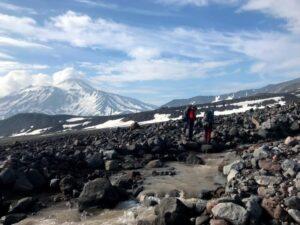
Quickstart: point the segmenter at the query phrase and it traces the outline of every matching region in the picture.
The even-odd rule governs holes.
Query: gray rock
[[[255,180],[257,184],[264,186],[267,186],[276,184],[280,184],[282,181],[282,177],[268,176],[255,176],[254,179]]]
[[[109,160],[116,159],[118,154],[115,150],[110,150],[106,151],[103,151],[103,155],[105,159]]]
[[[295,221],[296,222],[299,224],[300,224],[300,211],[295,209],[290,209],[289,208],[288,213]]]
[[[195,154],[192,153],[187,157],[186,162],[187,164],[196,165],[203,165],[205,164],[203,159],[199,156]]]
[[[98,178],[85,184],[83,189],[78,199],[79,210],[81,211],[86,209],[90,207],[107,208],[111,208],[115,206],[120,200],[120,195],[117,189],[117,188],[112,186],[108,179],[104,178]]]
[[[146,168],[158,168],[163,166],[163,163],[159,160],[154,160],[150,161],[148,164],[147,162]]]
[[[248,214],[245,208],[233,203],[219,203],[212,209],[212,213],[214,216],[214,217],[226,220],[235,225],[245,225],[248,219]]]
[[[202,225],[209,221],[210,218],[208,217],[210,216],[204,215],[202,216],[197,217],[195,221],[195,225]]]
[[[204,213],[203,212],[206,208],[207,202],[208,201],[200,199],[196,202],[195,209],[198,214]]]
[[[97,153],[87,159],[86,161],[89,167],[93,169],[102,169],[104,166],[104,162],[102,158],[102,155],[99,153]]]
[[[56,178],[50,180],[50,185],[49,183],[50,188],[54,190],[58,190],[59,188],[59,186],[60,180]]]
[[[257,159],[271,158],[269,157],[271,157],[271,153],[269,147],[265,145],[262,146],[254,151],[253,153],[253,157]]]
[[[115,171],[119,169],[119,162],[116,160],[109,160],[105,162],[105,169],[108,171]]]
[[[26,218],[27,217],[26,214],[20,213],[16,214],[12,214],[6,215],[3,219],[3,225],[11,225],[17,223],[22,220]]]
[[[259,197],[255,196],[252,196],[246,200],[246,205],[245,203],[246,208],[249,213],[250,219],[251,219],[257,223],[258,223],[262,214],[262,209],[259,203],[261,199]]]
[[[244,162],[241,160],[237,160],[232,163],[223,167],[223,173],[224,175],[228,175],[231,170],[233,169],[237,171],[241,171],[245,166]]]
[[[300,210],[300,198],[296,196],[290,196],[292,197],[285,198],[284,201],[285,207],[286,205],[289,209],[293,209]]]
[[[60,181],[59,186],[62,193],[66,196],[72,196],[73,192],[73,190],[76,186],[76,180],[71,176],[69,175],[65,177]]]
[[[155,213],[158,217],[157,218],[157,224],[155,225],[178,225],[189,224],[188,209],[179,199],[175,198],[165,198],[161,200],[160,204],[155,207]]]
[[[10,206],[9,213],[25,213],[30,212],[37,201],[33,198],[31,197],[27,197],[19,200],[14,204]]]
[[[281,165],[283,171],[286,171],[290,169],[292,170],[296,170],[297,166],[297,162],[293,160],[289,159],[287,159],[283,161]]]

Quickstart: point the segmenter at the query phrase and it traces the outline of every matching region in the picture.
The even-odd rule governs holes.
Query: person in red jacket
[[[188,136],[189,140],[192,140],[193,136],[194,126],[196,118],[196,112],[197,108],[194,106],[190,105],[185,112],[184,119],[186,122],[186,127],[188,130]],[[185,130],[186,132],[186,129]]]

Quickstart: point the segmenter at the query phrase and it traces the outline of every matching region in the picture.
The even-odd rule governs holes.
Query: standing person
[[[210,144],[211,140],[211,135],[213,127],[214,119],[214,111],[210,110],[209,110],[205,112],[203,119],[203,123],[205,134],[205,140],[206,144]]]
[[[188,136],[189,140],[192,140],[194,128],[194,126],[196,118],[196,107],[195,107],[191,105],[189,105],[184,114],[184,119],[186,122],[185,129],[185,133],[188,128]]]

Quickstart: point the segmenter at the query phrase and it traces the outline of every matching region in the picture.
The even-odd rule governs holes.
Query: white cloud
[[[232,4],[237,2],[240,0],[156,0],[157,4],[158,3],[169,5],[183,6],[188,5],[201,6],[205,6],[211,4]]]
[[[10,59],[10,60],[14,58],[14,57],[6,53],[0,52],[0,59]]]
[[[283,77],[300,69],[300,65],[296,62],[300,57],[300,50],[299,35],[294,33],[250,31],[232,32],[222,32],[178,27],[173,29],[161,28],[154,30],[130,26],[101,18],[93,18],[87,15],[69,11],[63,14],[47,20],[41,25],[31,18],[27,17],[17,17],[0,14],[0,31],[10,34],[14,33],[40,43],[49,42],[58,42],[67,43],[76,47],[116,50],[126,53],[131,59],[126,59],[122,62],[102,63],[94,68],[103,75],[100,79],[126,82],[136,80],[181,79],[190,75],[195,76],[202,76],[207,73],[209,69],[202,65],[208,62],[226,62],[235,60],[236,66],[250,64],[249,72],[271,76],[278,73]],[[245,4],[242,10],[260,10],[258,6]],[[221,3],[221,1],[204,1],[208,3]],[[222,69],[225,65],[218,65],[214,69]],[[217,74],[227,73],[223,71],[213,71]]]
[[[0,77],[0,97],[2,97],[31,85],[36,86],[49,86],[47,85],[55,86],[61,82],[65,80],[70,79],[84,78],[84,73],[77,71],[72,67],[68,67],[51,75],[40,73],[33,73],[28,70],[20,70],[19,71],[17,67],[16,70],[12,70],[5,75]],[[0,66],[1,68],[1,61]]]
[[[215,72],[228,66],[232,65],[233,61],[218,61],[197,62],[185,61],[174,59],[134,59],[132,60],[123,61],[119,63],[114,62],[112,63],[106,63],[97,65],[83,64],[83,66],[88,68],[97,70],[100,75],[94,78],[94,79],[98,81],[113,82],[129,82],[140,81],[163,80],[180,80],[188,78],[199,78],[207,76],[212,72],[215,71]]]
[[[0,35],[0,45],[5,46],[11,46],[25,48],[40,48],[51,49],[48,46],[32,42],[21,40],[16,39],[8,37],[1,37]]]
[[[52,78],[53,80],[53,84],[55,85],[60,83],[66,80],[71,79],[81,79],[85,76],[84,73],[81,72],[76,70],[72,67],[68,67],[64,69],[53,74]]]
[[[31,85],[44,85],[48,83],[49,85],[49,79],[47,75],[41,74],[31,75],[26,71],[19,70],[10,71],[7,75],[0,77],[0,97],[16,91]]]
[[[22,14],[22,12],[30,14],[36,14],[36,11],[30,8],[25,7],[21,7],[13,4],[2,2],[0,2],[0,9],[4,9],[4,10],[16,12],[21,12]]]
[[[48,68],[48,66],[47,65],[35,64],[31,64],[21,63],[16,61],[6,60],[0,60],[0,73],[5,73],[16,70],[29,70],[27,71],[36,70],[43,70]]]
[[[260,11],[264,13],[268,14],[274,17],[284,19],[287,21],[287,28],[293,32],[300,34],[300,1],[298,0],[248,0],[241,8],[241,10],[248,11]]]
[[[141,59],[146,59],[155,58],[160,56],[160,52],[159,49],[152,48],[148,48],[138,47],[129,52],[129,55],[134,58]]]

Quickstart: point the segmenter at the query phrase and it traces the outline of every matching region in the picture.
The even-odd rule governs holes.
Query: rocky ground
[[[182,131],[183,121],[171,121],[164,123],[141,126],[135,124],[129,128],[105,130],[94,132],[82,132],[65,135],[5,142],[0,145],[0,212],[3,224],[12,224],[54,202],[69,200],[73,204],[77,204],[80,211],[87,210],[92,207],[105,208],[113,208],[118,202],[128,199],[138,198],[142,203],[150,207],[155,207],[155,214],[152,221],[139,221],[138,225],[149,224],[161,225],[208,224],[295,224],[300,223],[300,187],[299,162],[300,140],[296,137],[299,133],[300,105],[292,104],[256,110],[253,115],[249,112],[217,117],[212,144],[203,144],[203,135],[200,119],[196,125],[194,142],[187,142]],[[166,196],[157,196],[153,193],[143,196],[139,195],[143,190],[143,175],[137,170],[146,167],[154,170],[151,176],[173,176],[176,171],[169,169],[159,173],[155,172],[157,167],[163,167],[165,162],[178,161],[190,164],[204,164],[205,162],[197,153],[208,153],[234,150],[240,159],[233,162],[225,160],[219,165],[220,170],[227,178],[227,184],[221,189],[204,191],[195,199],[182,199],[178,191],[174,190]],[[121,176],[116,176],[121,171],[127,171]],[[256,123],[251,122],[254,116]]]

